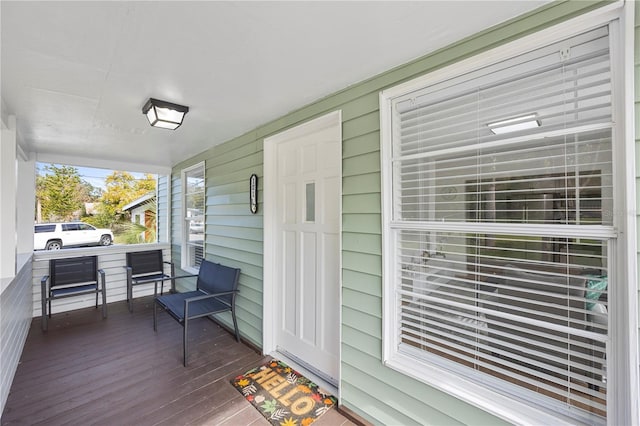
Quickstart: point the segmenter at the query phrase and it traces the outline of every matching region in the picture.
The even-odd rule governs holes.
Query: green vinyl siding
[[[379,131],[369,133],[347,140],[343,140],[343,156],[344,160],[364,154],[374,152],[379,152],[380,143],[379,136]]]
[[[350,270],[344,267],[342,272],[343,278],[343,289],[350,289],[369,294],[381,298],[382,282],[380,276]]]
[[[340,395],[342,405],[375,424],[502,424],[500,420],[482,410],[384,366],[382,362],[382,274],[380,142],[379,91],[558,23],[601,6],[604,2],[552,2],[532,12],[436,51],[424,57],[354,85],[206,151],[173,168],[172,225],[180,227],[179,175],[182,169],[200,161],[206,161],[206,197],[205,258],[241,268],[238,319],[242,336],[261,347],[262,342],[263,242],[262,194],[263,186],[263,139],[333,111],[342,110],[342,145],[343,167],[342,192],[342,327]],[[253,172],[259,176],[259,206],[257,215],[250,215],[248,203],[248,179]],[[179,262],[180,248],[180,231],[173,228],[172,235],[174,260]]]
[[[173,171],[174,176],[179,176],[182,169],[205,160],[206,209],[205,218],[205,259],[229,266],[240,268],[239,293],[236,300],[238,326],[243,337],[258,346],[262,346],[262,290],[263,266],[262,172],[263,162],[262,143],[246,135],[227,143],[216,146],[185,162],[176,166]],[[253,172],[259,176],[259,196],[258,215],[250,214],[248,202],[248,179]],[[179,262],[180,239],[174,239],[174,261]],[[219,320],[232,327],[230,314],[220,316]],[[179,213],[174,216],[173,224],[179,226],[181,219]],[[180,211],[180,202],[174,198],[174,210]],[[179,182],[175,182],[173,186],[174,190],[180,190]],[[174,238],[179,236],[178,232],[173,233]]]
[[[380,255],[381,253],[381,236],[376,234],[371,234],[347,232],[346,231],[342,233],[343,239],[343,251],[357,251],[369,254]]]

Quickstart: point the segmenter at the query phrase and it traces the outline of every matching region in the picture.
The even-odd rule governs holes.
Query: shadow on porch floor
[[[53,315],[47,334],[40,331],[40,318],[33,319],[25,347],[1,419],[2,425],[37,424],[167,425],[266,425],[270,424],[228,383],[231,378],[259,364],[264,357],[244,344],[235,343],[233,336],[209,319],[199,319],[190,329],[190,352],[188,368],[182,366],[182,328],[166,314],[159,311],[158,333],[152,331],[152,298],[142,298],[135,301],[133,315],[128,312],[126,302],[109,303],[108,319],[102,320],[100,310],[91,308]],[[315,425],[353,425],[334,409],[319,418]]]

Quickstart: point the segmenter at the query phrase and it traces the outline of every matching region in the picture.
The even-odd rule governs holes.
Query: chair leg
[[[127,291],[127,295],[129,311],[131,313],[133,312],[133,308],[132,303],[133,303],[132,298],[133,300],[132,293],[132,285],[128,285]]]
[[[171,264],[171,279],[170,290],[170,294],[172,294],[176,293],[175,282],[175,268],[173,262]]]
[[[153,324],[154,332],[158,331],[157,330],[157,303],[154,298],[153,307]]]
[[[238,326],[236,318],[235,309],[233,309],[231,310],[234,327],[236,340],[238,342],[240,342],[240,338]]]
[[[96,295],[95,306],[96,310],[98,307],[98,291],[96,291]]]
[[[183,333],[183,363],[184,367],[187,367],[188,347],[188,338],[187,340],[188,328],[187,326],[188,322],[186,318],[185,318],[184,322]]]
[[[52,309],[51,308],[51,298],[49,298],[48,301],[48,317],[51,318]]]
[[[126,292],[129,311],[131,314],[133,309],[132,304],[132,289],[133,285],[132,280],[132,268],[127,266],[126,269],[127,273],[126,280]]]
[[[103,318],[107,318],[107,311],[106,292],[106,288],[104,284],[103,283],[101,292],[102,294],[102,312]]]
[[[48,320],[46,312],[43,309],[43,314],[41,318],[41,327],[42,331],[47,331],[48,327]],[[47,305],[44,303],[43,303],[43,304]]]
[[[41,325],[42,331],[47,331],[48,324],[47,321],[47,304],[46,295],[45,291],[42,291],[41,310],[42,308]]]

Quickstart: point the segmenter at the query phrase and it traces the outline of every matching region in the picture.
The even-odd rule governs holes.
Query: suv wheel
[[[105,234],[106,235],[102,235],[100,239],[100,245],[105,246],[107,246],[111,244],[112,242],[112,240],[110,236]]]
[[[46,243],[45,250],[60,250],[62,247],[62,242],[58,240],[53,240]]]

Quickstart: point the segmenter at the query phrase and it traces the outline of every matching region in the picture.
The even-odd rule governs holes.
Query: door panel
[[[283,313],[283,329],[290,334],[296,335],[298,322],[296,306],[297,302],[297,287],[296,289],[297,263],[295,260],[297,251],[296,233],[292,231],[288,231],[283,233],[284,245],[284,257],[285,261],[282,263],[283,269],[284,305],[280,307]],[[286,261],[286,259],[294,259],[294,261]]]
[[[301,258],[302,269],[300,278],[302,281],[298,283],[300,289],[302,293],[300,298],[302,305],[300,308],[302,328],[300,337],[309,344],[316,345],[316,321],[317,295],[316,238],[316,234],[311,232],[301,232],[302,244]]]
[[[340,299],[339,291],[340,273],[339,259],[335,254],[340,252],[340,242],[339,235],[324,235],[323,250],[324,267],[321,272],[324,274],[323,281],[327,283],[336,283],[336,285],[328,285],[325,290],[322,301],[323,310],[327,310],[325,306],[328,304],[334,303]],[[322,330],[321,341],[322,347],[328,352],[334,354],[339,354],[339,342],[329,330],[339,330],[340,326],[340,317],[337,313],[336,315],[329,315],[323,319],[328,323]]]

